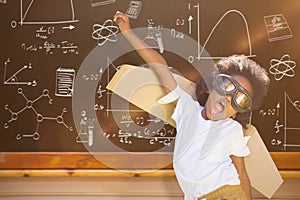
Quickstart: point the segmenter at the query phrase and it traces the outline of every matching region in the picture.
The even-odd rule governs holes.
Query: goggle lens
[[[243,109],[246,109],[250,107],[250,100],[248,96],[244,93],[240,92],[237,92],[235,99],[236,102],[239,107]]]
[[[236,88],[234,84],[228,79],[223,79],[223,82],[221,87],[225,93],[229,93],[233,92]]]

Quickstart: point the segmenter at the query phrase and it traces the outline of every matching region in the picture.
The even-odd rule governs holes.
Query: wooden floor
[[[171,177],[4,177],[0,178],[0,199],[3,200],[100,200],[119,200],[123,199],[138,200],[136,199],[148,200],[152,199],[157,200],[182,200],[183,196],[175,177],[169,176]],[[285,179],[284,183],[275,194],[272,199],[281,200],[293,199],[294,200],[300,200],[300,178],[292,178],[290,179]],[[259,200],[266,199],[258,192],[253,189],[253,200]]]

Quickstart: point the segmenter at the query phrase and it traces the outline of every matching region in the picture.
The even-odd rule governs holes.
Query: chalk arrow
[[[194,18],[190,15],[188,19],[189,23],[189,33],[190,35],[192,30],[191,29],[191,23],[193,19]]]
[[[68,25],[70,26],[62,27],[62,29],[67,29],[72,30],[76,27],[72,25]]]

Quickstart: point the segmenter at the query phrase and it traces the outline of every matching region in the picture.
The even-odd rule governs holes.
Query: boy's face
[[[210,93],[206,103],[205,106],[206,117],[211,120],[217,120],[226,119],[230,117],[234,117],[235,116],[237,112],[232,106],[232,97],[229,95],[225,95],[227,96],[219,95],[213,88]],[[250,95],[254,94],[253,93],[253,90],[250,83],[245,77],[238,75],[233,75],[232,78],[234,78],[243,88],[247,90]]]

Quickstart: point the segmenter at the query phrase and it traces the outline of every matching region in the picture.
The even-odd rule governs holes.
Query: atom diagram
[[[118,27],[113,25],[113,21],[109,19],[105,21],[103,25],[98,24],[94,24],[93,26],[93,30],[92,37],[93,39],[97,40],[98,45],[101,46],[107,41],[115,42],[117,41],[117,37],[116,33],[120,30],[119,29]]]
[[[286,54],[282,56],[280,60],[275,59],[271,59],[270,63],[271,67],[269,68],[269,72],[274,75],[276,81],[282,80],[281,79],[285,76],[289,77],[293,77],[295,76],[295,72],[294,69],[296,66],[296,62],[291,60],[290,57],[290,55]]]

